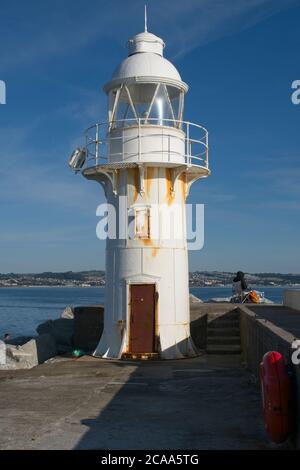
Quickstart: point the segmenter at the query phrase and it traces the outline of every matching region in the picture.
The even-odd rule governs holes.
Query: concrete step
[[[234,310],[228,312],[223,315],[218,315],[210,314],[210,318],[216,320],[225,320],[223,321],[230,320],[239,320],[240,316],[240,314],[238,311]]]
[[[240,345],[241,342],[240,337],[241,336],[208,336],[207,339],[207,343],[208,345],[219,344],[227,345],[229,344],[236,345]]]
[[[241,349],[240,345],[231,345],[227,344],[223,345],[222,344],[218,345],[208,345],[206,351],[209,354],[241,354]]]
[[[227,313],[223,316],[220,318],[224,319],[222,318],[226,319],[230,319],[234,320],[235,319],[239,320],[240,316],[240,312],[236,311],[238,310],[235,310],[231,311]]]
[[[207,332],[207,336],[210,337],[216,336],[221,337],[219,336],[230,337],[240,336],[240,331],[239,327],[233,327],[235,328],[229,327],[231,328],[212,328],[208,327]]]
[[[208,328],[230,328],[239,327],[239,320],[221,320],[217,319],[208,323]]]

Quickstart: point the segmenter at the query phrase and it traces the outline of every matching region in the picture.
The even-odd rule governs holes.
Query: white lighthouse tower
[[[190,335],[189,289],[188,282],[188,254],[186,238],[186,211],[185,204],[191,183],[209,175],[208,162],[208,140],[206,128],[183,120],[184,98],[188,88],[173,65],[163,57],[164,41],[147,30],[147,23],[145,19],[145,31],[128,40],[128,56],[116,69],[111,79],[104,87],[108,100],[108,118],[106,123],[97,124],[86,131],[86,146],[73,157],[71,164],[76,170],[80,169],[85,178],[97,181],[103,186],[109,207],[116,209],[117,218],[109,209],[108,224],[116,219],[116,237],[108,238],[106,244],[106,293],[103,334],[94,355],[106,358],[120,358],[124,357],[143,358],[155,356],[164,359],[182,358],[195,355],[197,352]]]

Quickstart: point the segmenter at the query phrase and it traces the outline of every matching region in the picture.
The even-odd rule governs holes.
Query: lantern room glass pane
[[[174,119],[170,102],[169,98],[167,94],[167,91],[165,86],[161,84],[157,92],[149,117],[149,123],[159,125],[174,126]]]
[[[127,86],[130,93],[132,101],[136,105],[142,104],[143,105],[150,105],[151,102],[156,88],[156,84],[149,83],[149,84],[142,83],[138,83],[136,84]]]
[[[124,86],[120,91],[120,92],[113,121],[115,121],[115,127],[125,127],[137,124],[136,117],[132,104],[127,91]]]
[[[176,88],[171,86],[167,86],[167,91],[171,102],[174,115],[176,120],[182,120],[182,112],[180,109],[180,102],[182,98],[183,100],[183,92]]]
[[[138,118],[145,120],[149,117],[149,113],[157,85],[151,83],[149,84],[138,84],[130,85],[129,84],[128,89]],[[143,124],[146,121],[142,121]]]
[[[165,84],[145,83],[138,83],[131,85],[123,86],[120,91],[112,118],[114,122],[114,127],[122,127],[135,126],[137,123],[137,119],[140,119],[140,124],[149,125],[154,125],[178,127],[178,120],[182,120],[182,108],[181,101],[183,98],[183,94],[178,88],[171,86],[166,86]]]

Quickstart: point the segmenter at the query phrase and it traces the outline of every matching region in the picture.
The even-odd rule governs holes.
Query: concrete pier
[[[0,371],[0,449],[264,449],[269,447],[263,428],[259,392],[250,375],[242,366],[240,356],[224,356],[204,355],[193,359],[157,362],[140,362],[110,361],[88,357],[77,360],[65,359],[24,371]]]
[[[194,342],[201,353],[197,358],[165,361],[122,361],[106,360],[86,355],[79,359],[58,357],[29,370],[0,371],[0,449],[203,449],[254,449],[279,448],[270,443],[264,431],[258,373],[261,360],[266,351],[275,350],[283,354],[293,373],[294,414],[295,428],[293,435],[283,448],[300,448],[299,424],[300,420],[300,380],[299,365],[290,363],[294,340],[300,336],[300,311],[281,305],[258,305],[210,304],[200,303],[191,307],[191,332]],[[81,340],[87,341],[94,319],[90,314],[90,307],[82,307],[80,325]],[[92,307],[99,321],[99,311],[100,307]]]

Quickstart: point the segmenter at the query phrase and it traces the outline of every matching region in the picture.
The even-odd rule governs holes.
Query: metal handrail
[[[172,119],[148,118],[146,125],[143,118],[131,118],[129,119],[116,120],[109,122],[103,122],[92,125],[85,132],[85,149],[87,154],[86,167],[95,166],[102,164],[109,164],[111,158],[116,164],[116,158],[120,157],[119,163],[124,162],[134,154],[124,152],[124,132],[119,136],[114,136],[114,130],[118,130],[137,129],[137,134],[129,137],[138,140],[137,160],[141,160],[143,154],[157,153],[162,155],[167,154],[169,160],[172,155],[183,156],[185,160],[186,164],[204,167],[208,169],[208,132],[206,128],[200,125],[186,121],[180,121]],[[143,138],[148,138],[151,137],[157,137],[168,138],[168,149],[153,150],[148,149],[143,153]],[[185,146],[184,154],[170,148],[170,137],[184,141]],[[107,152],[107,145],[113,141],[121,141],[121,151],[113,154]],[[182,137],[176,136],[167,132],[168,128],[182,131]],[[143,134],[143,129],[151,127],[155,130],[153,134]],[[197,151],[193,151],[193,147],[197,147]],[[196,136],[190,135],[196,132]],[[94,162],[91,166],[88,162]]]

